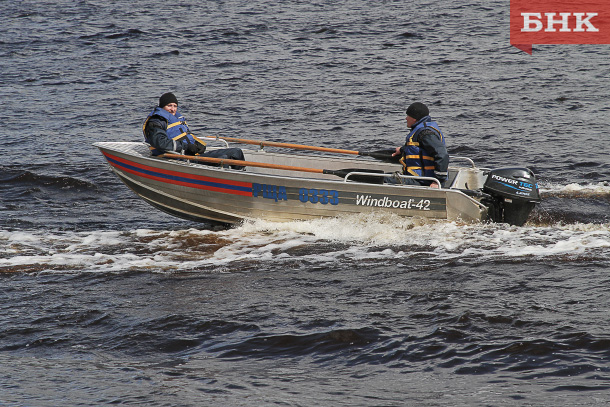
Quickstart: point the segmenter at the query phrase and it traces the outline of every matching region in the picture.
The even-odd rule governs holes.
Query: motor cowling
[[[541,201],[537,182],[534,173],[530,170],[526,168],[503,168],[489,171],[482,191],[493,197],[493,202],[487,202],[489,208],[488,212],[491,220],[498,222],[503,222],[518,226],[522,226],[527,220],[535,205]]]

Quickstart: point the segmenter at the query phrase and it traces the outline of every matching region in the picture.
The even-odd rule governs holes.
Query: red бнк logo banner
[[[580,2],[561,0],[510,0],[510,41],[512,45],[530,54],[532,53],[532,44],[610,44],[610,0],[584,0]]]

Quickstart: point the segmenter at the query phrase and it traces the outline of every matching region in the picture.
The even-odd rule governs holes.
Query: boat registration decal
[[[275,200],[276,203],[280,200],[288,200],[287,192],[285,186],[281,186],[271,185],[264,184],[252,183],[252,197],[261,197]]]
[[[117,157],[107,153],[103,154],[112,166],[140,177],[154,180],[171,184],[185,186],[207,190],[245,196],[252,196],[252,183],[244,182],[234,181],[191,174],[168,170],[163,170],[153,167],[137,163]]]
[[[338,191],[334,190],[299,188],[299,200],[304,203],[308,202],[316,204],[317,203],[325,204],[338,205],[339,203],[339,196]]]

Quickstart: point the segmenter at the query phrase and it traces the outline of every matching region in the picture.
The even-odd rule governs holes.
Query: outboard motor
[[[541,201],[537,183],[535,176],[532,171],[526,168],[504,168],[490,171],[484,184],[483,191],[494,199],[484,202],[489,208],[488,212],[491,220],[497,222],[503,222],[518,226],[522,226],[527,220],[535,205]]]

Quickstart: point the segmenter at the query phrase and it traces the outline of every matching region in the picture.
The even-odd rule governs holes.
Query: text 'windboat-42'
[[[275,221],[305,220],[326,217],[375,212],[393,213],[399,216],[470,222],[502,222],[520,226],[526,222],[531,211],[541,201],[534,172],[526,168],[485,169],[476,167],[471,159],[452,156],[448,179],[442,188],[435,179],[426,179],[439,187],[384,183],[385,177],[409,178],[400,174],[403,166],[394,162],[382,162],[368,158],[271,152],[263,149],[267,146],[379,157],[372,153],[282,143],[224,138],[220,140],[228,146],[227,141],[259,145],[259,149],[243,149],[245,161],[239,161],[168,153],[152,157],[148,145],[140,142],[99,142],[93,145],[99,148],[116,175],[139,196],[158,209],[181,218],[198,221],[214,221],[224,223],[235,223],[248,219],[261,219]],[[237,165],[246,167],[242,169],[229,168]],[[389,158],[390,153],[385,152],[384,158]]]

